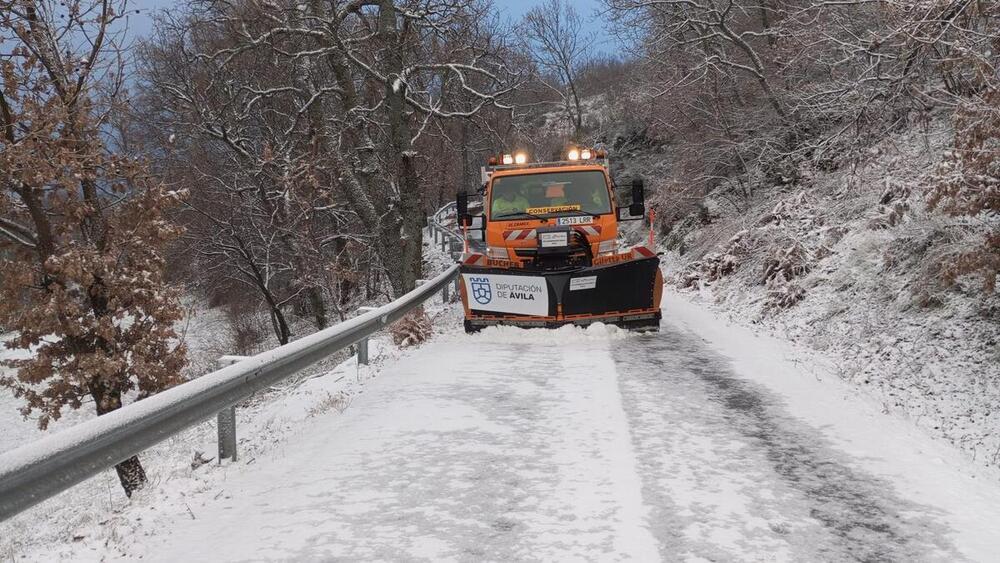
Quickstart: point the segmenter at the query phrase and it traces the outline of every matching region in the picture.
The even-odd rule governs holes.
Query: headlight
[[[491,247],[487,249],[487,254],[489,258],[505,260],[509,258],[508,252],[506,248],[495,248]]]
[[[578,149],[571,149],[568,153],[568,160],[575,161],[575,160],[579,160],[580,157],[580,153]]]
[[[598,248],[598,255],[610,255],[615,253],[617,249],[617,240],[613,239],[608,239],[610,240],[600,241]]]

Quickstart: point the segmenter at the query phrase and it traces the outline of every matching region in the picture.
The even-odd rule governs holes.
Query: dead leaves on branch
[[[166,217],[179,198],[154,181],[146,164],[105,144],[108,110],[119,102],[99,83],[62,73],[58,62],[47,59],[46,45],[23,46],[2,64],[2,123],[0,139],[0,219],[18,236],[0,235],[0,325],[18,335],[6,347],[26,351],[22,358],[4,362],[17,373],[0,377],[0,384],[24,400],[22,415],[37,414],[41,428],[60,417],[65,408],[75,409],[92,399],[99,414],[120,406],[125,392],[140,399],[178,383],[187,354],[172,327],[182,316],[177,291],[164,282],[165,264],[161,249],[180,232]],[[60,41],[54,27],[45,33],[20,35],[20,41]],[[92,56],[114,59],[115,52],[101,51]],[[14,63],[17,53],[37,53]],[[17,23],[8,18],[0,22],[0,29]],[[98,27],[109,22],[95,20],[86,24]],[[74,45],[59,45],[71,56]],[[75,85],[71,92],[60,86],[71,81]]]
[[[422,307],[418,307],[405,315],[402,319],[390,326],[390,333],[395,344],[401,348],[409,347],[418,345],[428,340],[433,335],[433,327],[430,319]]]

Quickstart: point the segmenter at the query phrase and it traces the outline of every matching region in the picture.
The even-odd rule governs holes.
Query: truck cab
[[[489,258],[507,259],[521,267],[544,267],[590,265],[595,257],[614,252],[617,246],[618,229],[616,216],[617,208],[610,178],[604,166],[590,163],[575,165],[555,165],[498,170],[491,175],[486,187],[484,206],[486,225],[485,238]]]
[[[511,267],[538,269],[568,268],[592,265],[595,259],[613,256],[618,250],[619,222],[643,219],[645,212],[642,179],[633,180],[631,206],[620,206],[617,201],[606,155],[602,150],[570,149],[564,161],[529,163],[524,153],[508,154],[491,158],[488,166],[482,169],[484,202],[484,211],[476,230],[482,230],[487,249],[485,254],[490,260],[508,262]],[[459,224],[473,226],[473,218],[468,215],[467,195],[458,194]]]

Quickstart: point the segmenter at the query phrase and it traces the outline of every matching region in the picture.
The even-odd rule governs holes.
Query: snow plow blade
[[[460,290],[465,312],[465,328],[467,332],[475,332],[485,327],[499,325],[533,328],[552,328],[569,324],[584,326],[597,322],[619,326],[633,330],[652,331],[658,330],[661,317],[660,304],[663,282],[657,256],[650,254],[639,258],[566,270],[544,271],[503,267],[498,265],[478,265],[465,262],[460,269],[462,280]]]

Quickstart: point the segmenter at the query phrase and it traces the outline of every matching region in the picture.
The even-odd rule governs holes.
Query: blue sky
[[[143,37],[149,34],[152,28],[152,14],[158,9],[167,9],[184,4],[184,0],[130,0],[129,5],[131,11],[139,10],[139,14],[129,14],[129,21],[130,33],[135,37]],[[588,20],[587,29],[588,36],[593,37],[595,42],[594,47],[595,52],[612,52],[615,41],[604,29],[596,14],[604,5],[598,0],[574,0],[574,7]],[[519,19],[532,7],[539,3],[538,0],[495,0],[495,6],[505,15],[513,20]]]
[[[616,42],[614,38],[604,30],[602,23],[596,12],[604,9],[604,4],[599,0],[570,0],[577,11],[587,20],[586,35],[594,39],[594,52],[602,52],[611,53]],[[494,0],[496,7],[513,20],[519,19],[529,10],[540,2],[536,0]]]

